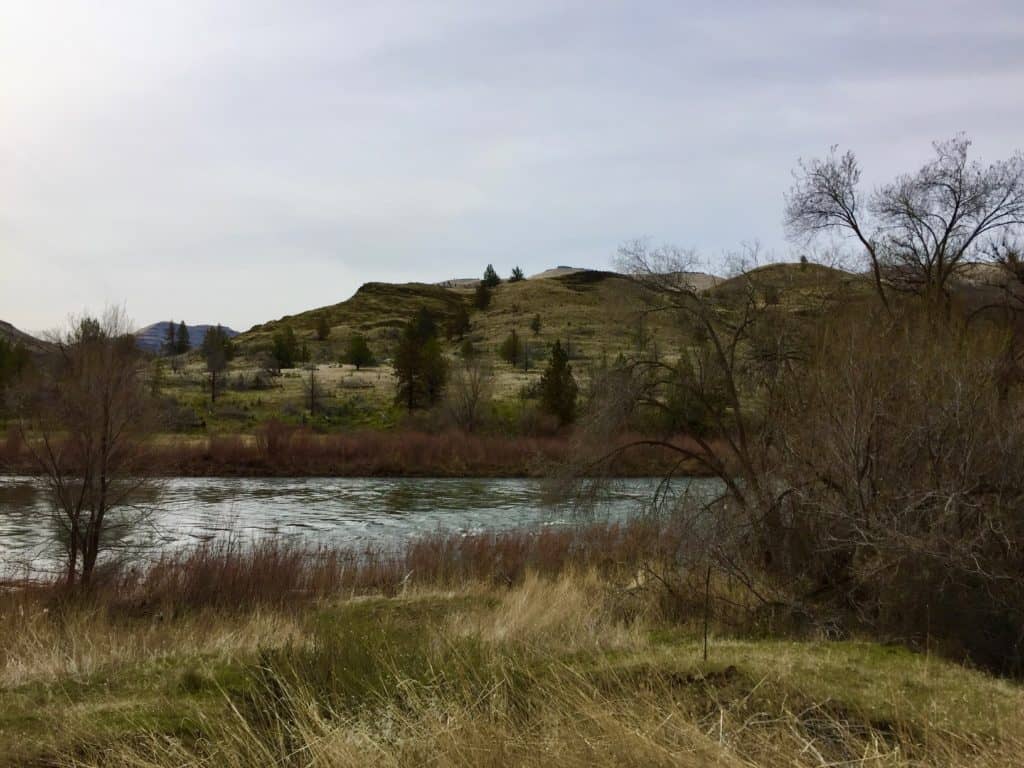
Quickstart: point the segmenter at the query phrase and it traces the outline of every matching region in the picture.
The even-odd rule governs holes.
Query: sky
[[[265,320],[345,300],[365,281],[433,281],[479,275],[490,262],[504,275],[518,264],[528,275],[559,264],[609,268],[620,243],[638,237],[697,249],[711,270],[743,242],[759,241],[774,259],[795,256],[782,228],[784,197],[798,159],[823,155],[833,143],[858,152],[867,188],[921,165],[933,141],[966,131],[982,160],[1003,159],[1024,144],[1024,11],[1021,0],[830,2],[823,0],[720,2],[561,0],[397,2],[393,0],[170,0],[0,0],[0,318],[30,331],[54,328],[70,314],[122,303],[139,326],[165,319],[223,323],[242,330]]]

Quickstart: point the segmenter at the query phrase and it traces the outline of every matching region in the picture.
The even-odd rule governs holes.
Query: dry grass
[[[57,681],[63,678],[87,677],[116,666],[154,662],[195,653],[224,658],[252,652],[266,642],[283,643],[298,637],[300,624],[292,613],[259,609],[235,616],[207,611],[170,619],[159,613],[129,620],[104,608],[66,608],[59,610],[36,605],[16,617],[7,617],[0,635],[0,689],[17,687],[32,683]]]
[[[422,540],[400,552],[345,553],[294,549],[271,542],[251,550],[225,544],[165,557],[148,570],[111,574],[90,593],[69,596],[44,586],[7,591],[0,602],[0,765],[153,766],[584,766],[1004,766],[1013,764],[1024,747],[1024,692],[1019,685],[933,657],[871,642],[743,638],[716,622],[705,662],[699,629],[702,594],[679,594],[667,609],[665,590],[635,577],[647,565],[667,561],[676,543],[671,527],[635,524]]]
[[[1014,764],[1024,743],[1019,719],[1024,697],[1017,687],[932,659],[924,668],[903,652],[888,658],[874,646],[714,641],[712,663],[700,662],[698,644],[688,639],[668,644],[653,640],[648,621],[617,618],[613,590],[593,574],[567,574],[552,582],[531,576],[510,592],[481,590],[444,596],[426,592],[367,606],[357,602],[341,608],[336,623],[316,630],[303,652],[292,649],[263,661],[255,687],[217,711],[196,714],[200,740],[148,729],[105,744],[88,746],[62,762],[71,765],[183,766],[187,765],[258,766],[706,766],[1006,766]],[[343,646],[323,639],[325,631],[343,638]],[[814,678],[832,676],[826,691]],[[366,645],[350,656],[350,645]]]

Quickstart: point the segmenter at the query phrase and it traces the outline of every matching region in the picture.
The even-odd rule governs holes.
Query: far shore
[[[699,462],[690,460],[679,463],[679,454],[643,444],[616,453],[613,459],[595,464],[595,459],[581,457],[579,445],[569,436],[515,437],[447,432],[433,433],[410,431],[317,434],[300,430],[267,435],[163,436],[147,447],[152,475],[164,477],[348,477],[543,478],[569,468],[575,473],[627,477],[677,475],[700,476],[709,474]],[[6,445],[0,442],[0,474],[32,476],[39,473],[30,451],[10,439]],[[605,449],[609,452],[641,439],[636,435],[623,435]],[[693,446],[685,436],[672,438],[673,444]]]

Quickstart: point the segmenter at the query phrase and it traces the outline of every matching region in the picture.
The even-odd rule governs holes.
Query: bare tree
[[[745,271],[706,294],[687,287],[680,279],[690,256],[683,250],[630,244],[621,250],[625,268],[659,298],[648,311],[671,313],[690,340],[673,355],[627,357],[597,383],[606,390],[592,405],[586,435],[601,460],[638,446],[659,448],[718,477],[724,490],[716,500],[675,509],[687,544],[677,573],[656,575],[673,589],[689,590],[713,568],[746,587],[756,612],[779,611],[814,623],[840,621],[923,643],[928,633],[960,644],[976,661],[1007,671],[1024,670],[1024,591],[1019,578],[1024,527],[1018,512],[1024,502],[1024,435],[1021,402],[1000,380],[1008,327],[998,322],[969,324],[952,314],[937,334],[930,306],[904,302],[887,310],[870,302],[834,302],[804,319],[766,299],[760,270]],[[608,450],[635,416],[644,412],[668,415],[666,431]],[[1003,253],[1003,270],[1019,269],[1014,253]]]
[[[602,457],[606,458],[641,445],[660,449],[696,465],[722,481],[730,507],[739,513],[733,519],[766,562],[782,565],[785,534],[778,492],[766,470],[766,447],[771,441],[771,425],[753,403],[765,401],[778,387],[779,372],[799,356],[799,346],[784,321],[784,313],[764,301],[765,290],[754,271],[739,271],[729,290],[712,297],[699,291],[691,278],[695,253],[671,246],[652,248],[643,241],[633,241],[619,249],[620,267],[653,297],[644,312],[665,313],[673,317],[696,342],[673,357],[641,351],[623,361],[590,414],[587,439],[597,445],[613,445],[615,432],[621,432],[632,415],[644,410],[663,413],[671,424],[669,432],[686,432],[686,441],[674,440],[670,434],[629,443]],[[757,245],[752,245],[743,256],[733,259],[738,266],[758,262]]]
[[[90,583],[102,550],[113,545],[113,539],[139,520],[135,503],[152,491],[153,482],[148,475],[144,445],[154,426],[153,400],[146,385],[144,360],[137,349],[122,309],[110,308],[99,318],[84,316],[74,319],[67,330],[53,336],[57,351],[39,367],[38,373],[20,388],[16,403],[19,427],[26,447],[48,489],[52,503],[53,514],[65,552],[65,581],[69,585]]]
[[[879,297],[888,308],[885,284],[927,296],[932,303],[947,304],[950,280],[972,262],[986,259],[986,247],[991,238],[1018,230],[1024,223],[1024,157],[1019,153],[987,166],[969,160],[970,141],[964,135],[933,144],[936,157],[914,173],[906,174],[866,196],[859,190],[861,170],[853,152],[838,153],[834,146],[827,158],[801,162],[787,199],[785,222],[791,238],[809,238],[826,231],[845,232],[857,241],[865,252]]]
[[[459,428],[469,432],[475,432],[481,426],[486,416],[486,411],[493,394],[493,371],[488,363],[479,357],[474,356],[464,359],[458,364],[452,367],[448,384],[445,409],[451,419]]]
[[[314,417],[323,410],[323,403],[329,394],[325,391],[318,378],[319,365],[315,362],[309,362],[304,367],[308,374],[308,379],[304,386],[306,401],[310,415]]]

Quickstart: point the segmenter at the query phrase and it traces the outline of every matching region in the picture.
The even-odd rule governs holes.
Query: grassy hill
[[[483,312],[473,308],[473,287],[447,287],[419,283],[401,284],[367,283],[346,301],[258,325],[235,339],[241,357],[250,358],[270,349],[273,334],[288,325],[308,345],[314,360],[338,361],[350,336],[356,333],[365,335],[379,357],[389,357],[403,324],[423,306],[432,312],[444,326],[462,304],[471,312],[471,330],[468,337],[483,354],[496,357],[497,348],[512,329],[530,338],[530,320],[540,314],[542,329],[535,339],[540,346],[558,339],[571,342],[577,357],[586,358],[604,352],[618,351],[629,346],[636,331],[623,321],[635,321],[644,301],[643,291],[625,277],[614,273],[587,270],[554,277],[502,283],[493,291],[491,305]],[[316,328],[319,316],[325,316],[332,331],[326,341],[317,341]],[[669,323],[658,323],[660,331],[668,333]],[[452,341],[452,352],[460,345]]]
[[[556,339],[569,349],[576,379],[585,386],[593,367],[647,343],[671,358],[692,341],[685,326],[671,312],[651,312],[658,304],[652,293],[623,274],[594,270],[553,270],[550,276],[503,283],[493,290],[491,303],[484,311],[474,308],[474,287],[461,280],[444,285],[367,283],[346,301],[262,323],[234,338],[237,354],[231,370],[229,390],[214,409],[208,402],[201,358],[194,352],[183,371],[165,378],[167,391],[197,414],[193,424],[224,432],[247,431],[271,417],[300,421],[308,407],[309,372],[300,368],[283,372],[269,388],[252,388],[272,348],[274,335],[288,327],[307,348],[316,367],[317,388],[324,395],[329,427],[389,427],[402,417],[393,406],[394,382],[390,364],[404,324],[422,307],[432,311],[442,329],[462,305],[470,312],[470,328],[465,337],[495,371],[494,394],[505,417],[512,421],[522,409],[521,391],[538,380]],[[753,270],[744,277],[724,279],[699,274],[693,278],[726,312],[754,291],[758,301],[775,305],[779,311],[800,318],[817,318],[826,306],[867,295],[870,287],[857,275],[820,265],[774,264]],[[361,370],[341,363],[348,341],[356,333],[366,337],[379,365]],[[528,346],[529,365],[514,368],[497,353],[502,342],[513,329]],[[444,352],[457,362],[464,339],[443,339]],[[317,325],[322,316],[331,330],[325,340],[317,339]],[[540,332],[531,331],[532,318],[540,317]]]

